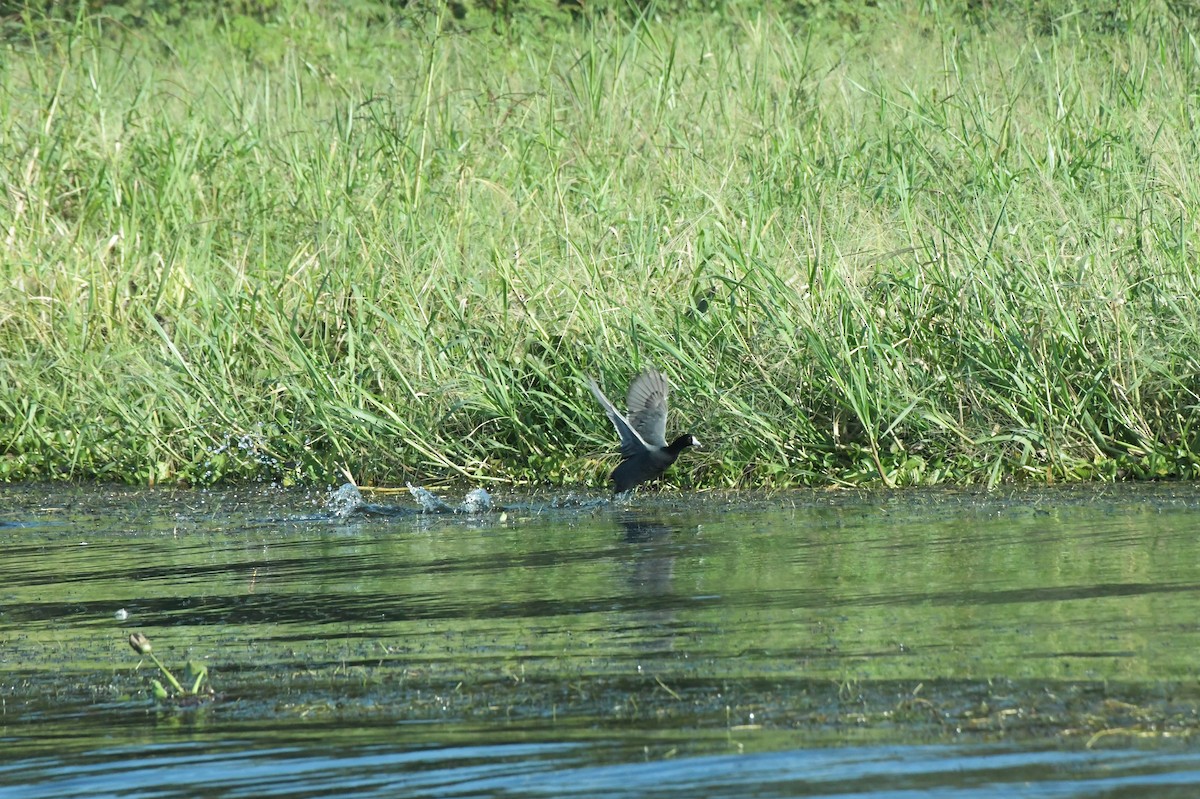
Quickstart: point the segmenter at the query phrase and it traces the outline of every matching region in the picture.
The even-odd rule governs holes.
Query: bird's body
[[[621,441],[621,462],[611,474],[615,492],[620,493],[661,475],[678,457],[687,446],[699,446],[699,441],[689,434],[681,435],[668,445],[665,439],[667,409],[668,383],[661,373],[651,369],[640,373],[630,386],[627,398],[628,414],[623,417],[601,391],[595,381],[589,378],[589,387],[616,429]]]

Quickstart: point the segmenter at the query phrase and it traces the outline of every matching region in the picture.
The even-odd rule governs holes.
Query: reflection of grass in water
[[[1188,739],[1200,733],[1200,694],[1192,683],[1165,683],[1158,685],[1067,681],[949,680],[924,681],[772,679],[721,680],[664,676],[583,677],[566,673],[543,673],[532,679],[489,671],[480,673],[331,666],[319,669],[269,670],[223,673],[223,694],[236,696],[238,701],[222,705],[221,723],[301,729],[308,724],[336,723],[341,730],[356,723],[392,729],[396,724],[419,722],[422,729],[472,737],[487,729],[549,733],[561,741],[614,733],[635,736],[671,736],[683,731],[701,741],[721,734],[750,750],[770,747],[779,732],[799,737],[807,744],[1023,741],[1056,741],[1078,745],[1128,745],[1131,739]],[[67,714],[96,700],[95,686],[77,683],[84,696],[59,695],[47,715]],[[125,718],[123,704],[109,704],[102,713]],[[119,700],[122,688],[114,682],[105,689]]]
[[[789,494],[727,515],[727,504],[644,500],[639,508],[520,516],[520,523],[479,529],[454,516],[432,528],[399,522],[273,524],[260,542],[253,526],[212,513],[220,492],[187,494],[186,505],[205,498],[203,527],[179,507],[155,507],[181,524],[179,537],[138,520],[138,544],[96,533],[27,542],[18,559],[0,564],[7,614],[27,614],[21,635],[6,641],[3,684],[21,685],[22,707],[57,718],[88,713],[96,704],[132,725],[145,725],[144,672],[105,670],[126,655],[124,635],[113,632],[112,607],[129,607],[141,627],[170,630],[173,650],[209,653],[224,697],[210,717],[287,726],[307,721],[417,722],[443,730],[509,726],[581,735],[589,728],[653,736],[691,728],[738,738],[796,731],[815,740],[836,741],[848,731],[882,740],[950,740],[959,727],[982,739],[1025,736],[1082,741],[1107,729],[1191,735],[1197,691],[1183,679],[1190,672],[1191,567],[1200,544],[1193,534],[1196,495],[1168,486],[1173,502],[1125,489],[978,497],[964,510],[961,494],[872,494],[835,501],[823,493]],[[226,500],[251,518],[280,517],[273,513]],[[49,584],[70,586],[60,602],[43,599]],[[778,509],[788,499],[813,506],[796,514]],[[651,533],[629,540],[627,525],[633,521]],[[1126,583],[1137,595],[1109,594]]]
[[[948,740],[1053,739],[1093,742],[1118,736],[1176,738],[1200,734],[1199,695],[1194,686],[1179,684],[1151,686],[1085,682],[940,680],[927,682],[788,680],[713,681],[705,679],[662,679],[653,677],[582,679],[565,674],[524,681],[485,675],[444,682],[409,679],[399,691],[387,674],[372,675],[366,672],[349,675],[309,674],[290,685],[297,698],[275,705],[282,714],[311,718],[326,716],[400,717],[412,721],[504,723],[568,730],[724,730],[733,735],[773,731],[790,731],[841,742],[847,732],[897,742]],[[329,696],[330,681],[359,688],[351,708],[340,689]]]
[[[594,662],[590,671],[556,669],[553,664],[460,666],[450,654],[440,662],[406,667],[404,659],[351,660],[264,665],[261,661],[241,660],[222,663],[222,695],[237,698],[221,706],[220,724],[287,729],[313,724],[393,726],[418,721],[424,729],[471,737],[489,729],[551,734],[562,740],[614,734],[669,738],[682,730],[715,744],[720,735],[748,750],[772,748],[781,733],[796,737],[806,745],[857,742],[869,743],[960,742],[1049,740],[1088,745],[1127,745],[1131,739],[1189,738],[1200,732],[1200,693],[1193,682],[1138,683],[1058,680],[829,680],[790,675],[711,676],[654,665],[633,676],[626,661]],[[39,718],[39,735],[83,738],[109,725],[136,728],[145,723],[141,701],[129,702],[141,678],[110,673],[76,674],[47,666],[33,672],[6,676],[7,684],[20,688],[6,699],[10,719]],[[187,685],[174,681],[170,705],[185,705],[212,692],[198,682]],[[212,722],[200,717],[191,722],[202,727]]]

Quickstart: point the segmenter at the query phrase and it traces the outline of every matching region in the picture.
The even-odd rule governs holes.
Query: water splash
[[[475,514],[487,512],[493,509],[493,503],[491,497],[484,488],[475,488],[467,493],[462,503],[457,506],[452,506],[426,489],[406,483],[410,493],[421,506],[422,513],[452,513]]]
[[[429,513],[438,513],[453,512],[453,508],[431,492],[421,487],[406,483],[407,488],[414,499],[420,504],[422,512]]]
[[[613,500],[606,496],[594,496],[568,491],[565,495],[552,497],[548,503],[549,507],[554,509],[571,508],[592,508],[612,504]]]
[[[358,513],[398,516],[414,514],[461,514],[476,515],[503,509],[496,507],[490,494],[483,487],[469,490],[460,504],[452,505],[425,488],[407,483],[408,491],[420,507],[412,508],[383,505],[367,502],[355,484],[347,483],[330,493],[325,503],[326,510],[335,518],[343,519]]]
[[[491,497],[485,489],[481,488],[475,488],[468,492],[462,504],[460,505],[459,512],[466,513],[482,513],[492,510],[493,505]]]
[[[363,507],[366,503],[357,487],[351,483],[347,483],[330,493],[325,506],[331,514],[337,518],[346,518]]]
[[[270,452],[270,435],[262,422],[258,422],[249,430],[238,433],[225,433],[222,443],[208,447],[208,454],[202,479],[207,482],[241,470],[232,466],[251,464],[258,468],[254,471],[262,470],[257,479],[279,474],[281,470],[281,462]]]

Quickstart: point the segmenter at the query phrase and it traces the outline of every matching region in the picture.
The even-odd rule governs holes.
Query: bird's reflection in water
[[[625,531],[624,539],[626,543],[633,544],[660,543],[668,543],[673,532],[679,529],[678,526],[668,525],[659,520],[639,516],[635,514],[628,514],[621,518],[620,522]]]
[[[632,569],[626,578],[632,593],[642,596],[667,596],[671,594],[675,557],[674,548],[669,546],[671,539],[677,528],[657,521],[633,518],[621,519],[625,532],[625,543],[637,545],[628,562]]]
[[[683,527],[658,518],[629,514],[618,520],[624,531],[624,541],[630,547],[622,564],[623,578],[631,598],[637,601],[640,610],[632,614],[643,631],[638,649],[665,651],[673,649],[679,599],[674,590],[675,563],[680,550],[676,539],[683,539]]]

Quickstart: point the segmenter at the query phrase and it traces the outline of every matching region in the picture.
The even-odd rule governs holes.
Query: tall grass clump
[[[425,479],[561,483],[602,479],[612,432],[585,388],[585,374],[613,387],[654,363],[676,384],[672,411],[712,447],[679,465],[681,483],[699,486],[759,486],[830,482],[907,484],[1196,476],[1199,450],[1200,304],[1195,266],[1198,54],[1186,5],[1147,2],[1050,15],[1051,4],[826,6],[546,9],[494,18],[478,6],[435,5],[403,10],[363,3],[336,9],[281,2],[253,15],[221,9],[170,20],[87,9],[60,19],[27,10],[7,21],[0,82],[0,353],[0,478],[64,476],[197,483],[249,477],[380,482]]]

